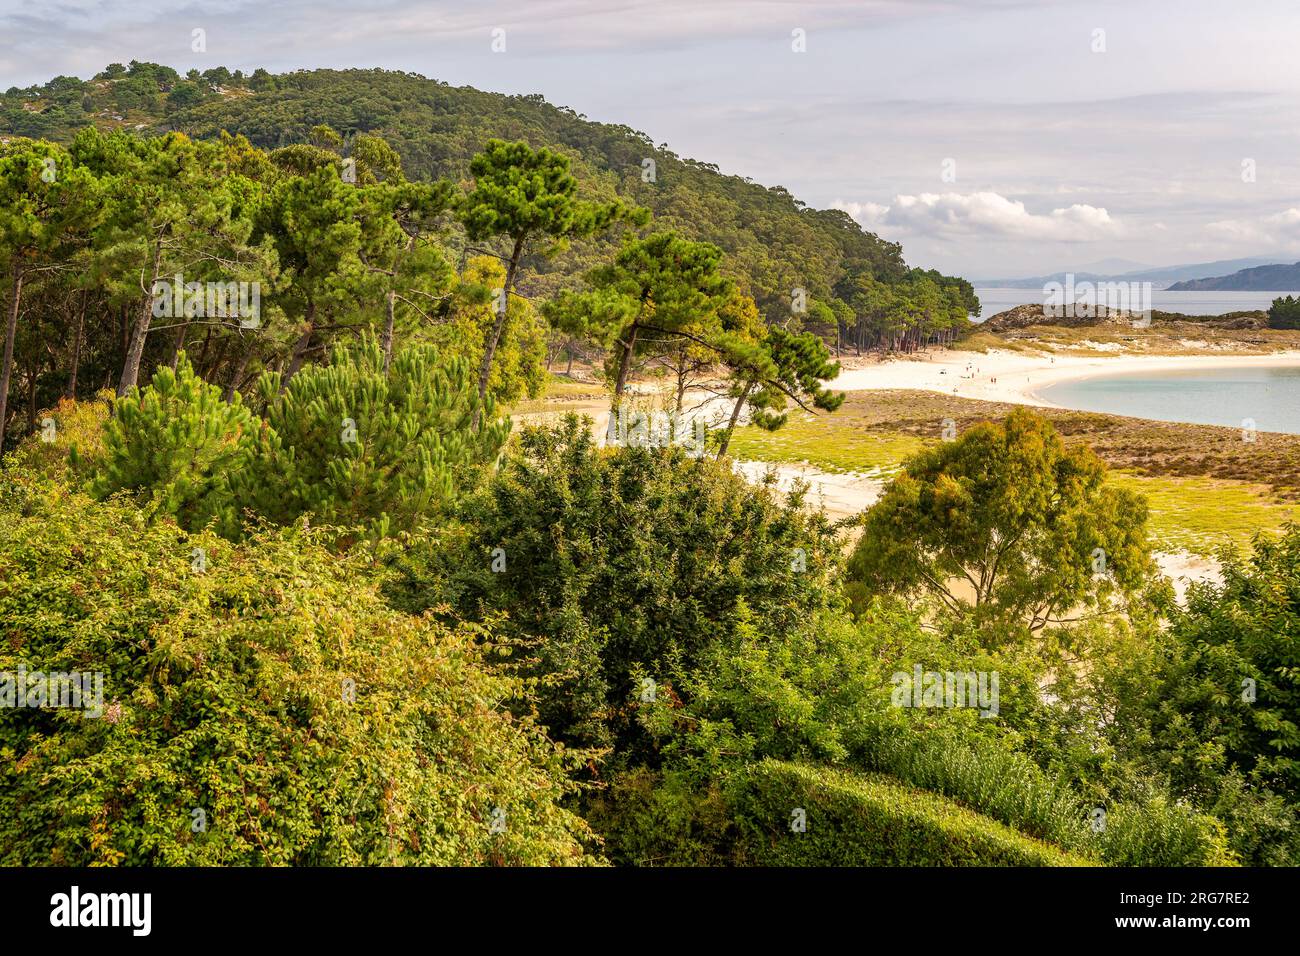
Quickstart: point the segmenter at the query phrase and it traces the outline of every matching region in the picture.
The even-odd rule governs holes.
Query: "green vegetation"
[[[781,866],[870,866],[893,865],[928,866],[1088,866],[1087,860],[1026,837],[941,797],[904,788],[886,778],[857,775],[765,760],[743,774],[731,797],[739,831],[740,852],[751,864]],[[780,831],[789,829],[789,808],[792,803],[806,810],[806,833],[791,837]]]
[[[97,473],[90,489],[100,497],[123,490],[142,492],[161,510],[192,531],[213,523],[227,537],[238,537],[244,511],[280,524],[290,524],[306,513],[337,527],[354,528],[379,537],[447,509],[497,455],[510,430],[508,420],[492,418],[493,400],[480,404],[467,368],[456,359],[444,363],[430,345],[400,351],[385,371],[385,357],[372,337],[355,349],[339,346],[329,366],[311,366],[283,385],[279,374],[267,372],[260,383],[264,419],[251,414],[236,394],[229,404],[220,399],[219,389],[200,380],[182,351],[176,372],[164,365],[149,386],[120,399],[105,434],[103,457],[97,460],[73,451],[72,462],[79,470]],[[475,429],[471,422],[483,408],[489,420]]]
[[[319,532],[267,533],[236,546],[208,533],[188,534],[169,523],[154,523],[127,501],[104,504],[10,467],[0,498],[0,616],[4,632],[0,671],[81,672],[102,675],[103,713],[97,719],[69,710],[0,707],[0,860],[7,865],[230,865],[537,864],[582,862],[587,828],[559,804],[571,787],[564,773],[567,759],[532,722],[505,715],[500,706],[524,693],[519,683],[488,667],[493,635],[477,627],[448,627],[386,608],[362,563],[347,561],[327,550]],[[498,807],[511,824],[498,834],[486,825]]]
[[[1146,539],[1146,504],[1134,494],[1104,484],[1105,465],[1087,448],[1067,449],[1049,422],[1022,408],[1013,411],[1002,425],[978,424],[955,439],[911,457],[864,519],[864,533],[849,561],[850,594],[859,610],[877,593],[925,593],[945,610],[978,626],[986,642],[999,641],[1022,627],[1032,632],[1076,618],[1084,610],[1098,614],[1118,600],[1130,600],[1153,572]]]
[[[780,432],[770,432],[756,426],[739,428],[731,440],[731,453],[739,459],[812,465],[822,471],[848,473],[880,472],[886,474],[895,471],[904,459],[920,450],[924,443],[914,436],[875,431],[849,415],[830,417],[796,413]]]
[[[1298,503],[1278,500],[1268,487],[1259,483],[1194,477],[1178,478],[1159,478],[1116,473],[1112,479],[1116,486],[1133,491],[1147,500],[1150,517],[1150,531],[1153,543],[1163,550],[1185,550],[1209,556],[1226,544],[1247,549],[1257,534],[1279,532],[1285,523],[1297,517]]]
[[[835,394],[831,346],[910,350],[952,340],[974,303],[964,282],[905,268],[900,251],[834,214],[673,156],[631,130],[592,124],[531,98],[498,98],[395,73],[198,74],[138,63],[5,96],[0,118],[67,144],[16,138],[0,146],[0,277],[7,292],[8,449],[0,469],[0,862],[28,865],[579,865],[1294,865],[1300,860],[1292,596],[1300,586],[1300,528],[1227,560],[1224,583],[1178,606],[1153,570],[1143,482],[1244,480],[1247,460],[1279,499],[1300,489],[1295,443],[1274,435],[1242,447],[1224,433],[1069,413],[1039,414],[936,396]],[[732,423],[700,445],[654,440],[596,442],[588,418],[512,430],[505,409],[545,391],[620,410],[638,375],[662,375],[671,412],[702,382],[729,402]],[[764,450],[837,468],[893,471],[879,502],[850,524],[861,535],[846,561],[847,531],[794,492],[739,476],[726,453]],[[577,348],[604,379],[593,387],[548,376],[547,359]],[[157,125],[145,138],[94,128],[88,116],[107,109]],[[19,676],[102,678],[102,696],[68,699],[69,684]]]
[[[904,786],[884,776],[831,770],[805,764],[763,760],[737,773],[721,790],[688,796],[699,809],[690,817],[676,815],[663,798],[678,784],[646,773],[623,781],[616,790],[621,816],[606,821],[607,802],[597,800],[592,811],[593,819],[610,827],[613,839],[626,855],[619,862],[635,865],[862,866],[1088,866],[1096,862],[1026,836],[943,797]]]
[[[1300,301],[1290,295],[1279,297],[1273,301],[1268,311],[1268,323],[1270,329],[1300,329]]]

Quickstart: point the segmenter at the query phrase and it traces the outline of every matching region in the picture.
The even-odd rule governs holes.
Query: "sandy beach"
[[[955,350],[932,352],[920,357],[893,359],[884,361],[844,359],[844,370],[831,386],[837,390],[920,389],[974,399],[1049,407],[1054,405],[1038,396],[1041,390],[1060,382],[1110,374],[1229,368],[1300,366],[1300,352],[1292,351],[1258,355],[1148,355],[1099,351],[1094,355],[1050,355],[1046,353],[1000,350],[976,353]]]

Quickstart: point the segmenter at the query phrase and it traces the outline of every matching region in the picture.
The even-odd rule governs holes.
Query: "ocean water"
[[[1275,298],[1286,295],[1281,292],[1225,291],[1170,292],[1152,289],[1152,309],[1194,315],[1215,315],[1237,311],[1267,309]],[[1019,305],[1044,302],[1043,289],[997,288],[976,288],[975,292],[981,303],[981,319],[985,319]]]
[[[1256,430],[1300,434],[1300,367],[1257,367],[1109,374],[1063,382],[1040,389],[1035,393],[1045,401],[1069,408],[1159,420],[1247,428],[1252,424]]]

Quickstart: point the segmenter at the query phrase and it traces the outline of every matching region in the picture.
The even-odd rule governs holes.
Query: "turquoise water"
[[[1158,373],[1146,372],[1104,375],[1055,384],[1036,391],[1043,400],[1069,408],[1159,420],[1241,428],[1245,419],[1252,419],[1257,430],[1300,434],[1300,368],[1260,368],[1209,369]]]

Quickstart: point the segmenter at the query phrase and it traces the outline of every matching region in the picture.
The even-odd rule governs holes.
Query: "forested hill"
[[[1168,291],[1193,291],[1222,290],[1290,292],[1300,289],[1300,263],[1290,264],[1272,264],[1243,269],[1229,275],[1183,281],[1170,286]]]
[[[659,225],[721,246],[731,271],[769,319],[789,316],[791,289],[806,289],[813,323],[850,331],[864,278],[895,286],[923,274],[907,270],[900,247],[865,231],[844,211],[810,209],[780,186],[765,187],[746,178],[721,174],[716,166],[683,158],[630,127],[592,122],[574,111],[549,104],[540,95],[510,96],[453,86],[414,74],[381,70],[312,70],[274,76],[261,69],[249,76],[219,68],[182,77],[169,67],[133,61],[128,68],[116,63],[89,81],[62,75],[39,87],[9,89],[0,99],[0,133],[67,142],[83,125],[153,134],[175,129],[199,138],[212,138],[225,131],[246,136],[256,146],[272,148],[309,141],[313,128],[324,123],[345,134],[378,133],[398,150],[408,178],[467,180],[469,160],[489,138],[519,139],[560,149],[571,157],[575,175],[592,197],[618,194],[650,209]],[[548,276],[546,264],[537,263],[538,292],[546,292],[608,256],[608,238],[576,246]],[[978,313],[978,303],[968,282],[925,272],[939,285],[957,290],[969,311]]]

